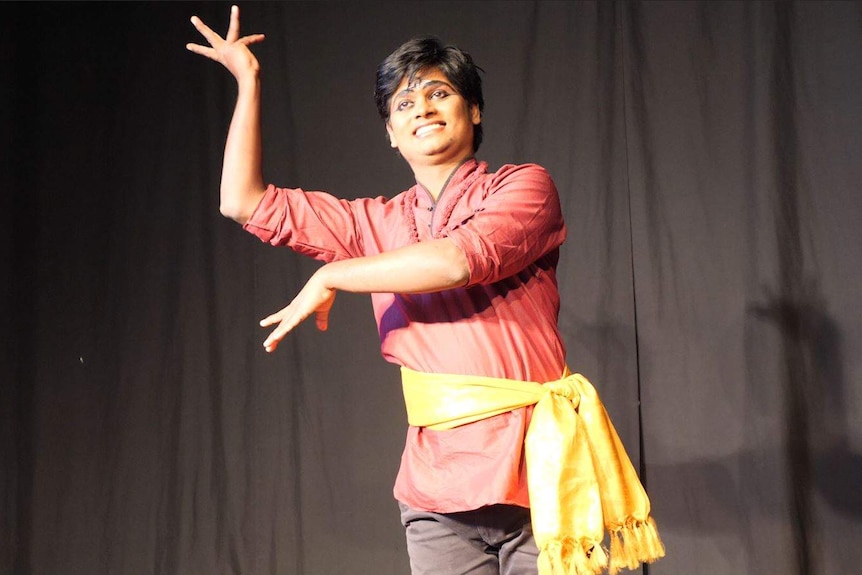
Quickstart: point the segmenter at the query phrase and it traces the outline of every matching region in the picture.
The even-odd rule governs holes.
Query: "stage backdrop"
[[[392,195],[413,184],[408,167],[388,146],[372,100],[374,67],[393,49],[411,36],[432,33],[469,51],[485,71],[485,143],[478,155],[492,165],[538,161],[556,178],[570,232],[560,265],[561,321],[571,367],[594,380],[648,487],[668,557],[646,570],[654,574],[856,574],[862,561],[862,305],[862,194],[862,5],[853,3],[621,2],[505,2],[243,3],[243,30],[268,35],[256,51],[262,64],[266,179],[270,181],[343,196]],[[327,334],[305,324],[271,356],[264,353],[258,319],[286,304],[318,264],[261,243],[218,214],[217,199],[223,143],[235,96],[234,80],[218,65],[186,52],[183,44],[200,39],[187,20],[196,13],[222,33],[227,28],[227,3],[3,4],[0,20],[0,198],[0,316],[0,573],[20,575],[407,574],[409,567],[392,489],[406,427],[397,368],[381,360],[368,296],[339,294]]]

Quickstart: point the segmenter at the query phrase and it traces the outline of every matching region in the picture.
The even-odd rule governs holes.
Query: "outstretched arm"
[[[259,324],[264,327],[279,324],[264,342],[265,349],[271,353],[286,335],[309,316],[315,315],[318,329],[326,330],[328,326],[328,316],[338,290],[360,293],[421,293],[434,292],[465,285],[469,277],[468,263],[462,251],[448,239],[444,238],[420,243],[372,256],[342,260],[323,265],[309,280],[288,306],[262,320]]]
[[[211,46],[206,46],[190,43],[186,45],[188,50],[221,63],[237,80],[238,96],[225,147],[220,193],[220,210],[222,214],[244,224],[249,219],[265,191],[261,162],[260,96],[260,66],[249,46],[264,40],[264,36],[260,34],[239,37],[239,8],[232,5],[228,32],[225,38],[221,37],[194,15],[190,20]]]

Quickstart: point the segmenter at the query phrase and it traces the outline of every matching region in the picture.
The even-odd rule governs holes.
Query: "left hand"
[[[334,303],[336,290],[325,287],[320,279],[319,274],[314,274],[288,306],[260,321],[262,327],[278,324],[275,330],[270,333],[263,344],[267,352],[273,352],[284,337],[303,321],[315,313],[317,328],[322,331],[327,331],[329,313]]]

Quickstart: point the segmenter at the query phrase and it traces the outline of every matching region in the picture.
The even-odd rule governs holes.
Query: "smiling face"
[[[397,149],[412,167],[427,165],[456,165],[473,155],[474,125],[481,123],[481,114],[478,106],[469,104],[454,88],[445,74],[435,67],[419,71],[412,79],[405,75],[391,99],[389,106],[390,115],[386,125],[392,147]]]

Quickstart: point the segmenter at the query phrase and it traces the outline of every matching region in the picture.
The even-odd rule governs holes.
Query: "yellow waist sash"
[[[607,569],[614,575],[622,568],[634,569],[642,562],[653,562],[664,555],[664,548],[650,513],[650,501],[594,388],[584,376],[566,371],[561,379],[543,384],[496,378],[418,372],[402,367],[402,382],[409,423],[414,426],[445,430],[526,406],[535,404],[525,443],[528,483],[533,531],[540,553],[538,563],[540,575],[596,575]],[[610,561],[602,544],[605,529],[610,535]]]

